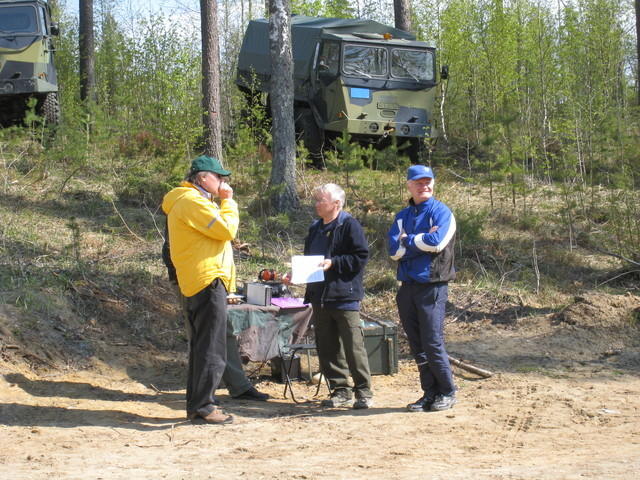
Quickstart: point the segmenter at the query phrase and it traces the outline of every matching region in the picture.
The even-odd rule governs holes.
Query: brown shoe
[[[214,407],[212,411],[208,415],[204,416],[200,415],[200,416],[206,423],[211,424],[232,424],[234,419],[232,415],[228,415],[224,413],[222,409],[218,407]]]

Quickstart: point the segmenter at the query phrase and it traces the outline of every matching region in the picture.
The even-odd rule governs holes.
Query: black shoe
[[[354,403],[353,399],[349,393],[345,390],[340,390],[333,393],[330,398],[326,399],[321,402],[321,406],[329,408],[344,407],[351,407]]]
[[[237,396],[233,397],[234,399],[241,400],[266,401],[271,397],[268,394],[260,392],[253,386],[243,393]]]
[[[436,400],[436,396],[431,394],[426,394],[415,402],[407,405],[407,410],[411,412],[420,412],[429,411]]]
[[[440,411],[447,410],[453,407],[456,403],[456,399],[455,392],[449,395],[438,394],[430,409],[432,411]]]
[[[367,409],[372,407],[374,403],[372,398],[370,397],[366,397],[368,398],[357,398],[353,405],[353,409]]]

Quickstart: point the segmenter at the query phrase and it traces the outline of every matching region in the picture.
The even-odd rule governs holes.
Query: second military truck
[[[6,125],[22,121],[28,109],[28,99],[36,98],[36,112],[48,122],[54,124],[58,123],[60,114],[57,75],[54,63],[54,49],[52,37],[58,34],[58,28],[51,20],[49,4],[43,0],[0,0],[0,125]]]
[[[393,136],[412,160],[416,162],[423,140],[437,137],[434,106],[437,86],[435,48],[428,43],[416,40],[410,33],[372,21],[347,19],[293,16],[291,20],[296,132],[300,133],[316,164],[321,164],[321,152],[325,142],[346,132],[355,141],[380,147],[388,145]],[[271,69],[269,49],[268,19],[257,19],[249,22],[238,59],[237,86],[247,94],[263,93],[267,95],[270,89]]]

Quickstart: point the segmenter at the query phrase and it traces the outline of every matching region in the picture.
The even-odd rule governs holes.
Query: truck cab
[[[436,82],[435,69],[435,49],[421,42],[402,39],[385,38],[382,34],[355,34],[351,35],[333,35],[329,38],[324,38],[318,45],[318,54],[312,78],[316,80],[315,94],[311,98],[311,108],[317,116],[324,130],[332,132],[348,131],[355,138],[365,141],[375,142],[389,135],[407,139],[429,137],[436,134],[431,113],[433,106]]]
[[[301,136],[315,163],[330,140],[347,133],[353,141],[383,149],[394,139],[406,148],[406,152],[412,161],[417,161],[420,148],[426,139],[433,139],[438,137],[434,112],[437,82],[436,73],[436,48],[429,43],[416,40],[412,34],[369,20],[346,19],[293,16],[291,20],[292,50],[294,65],[294,101],[296,129]],[[237,83],[241,90],[269,94],[271,73],[268,33],[268,20],[261,19],[249,22],[239,57]]]

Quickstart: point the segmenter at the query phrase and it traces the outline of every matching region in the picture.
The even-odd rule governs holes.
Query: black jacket
[[[330,269],[324,272],[325,281],[306,284],[305,303],[320,303],[338,301],[361,301],[364,295],[363,280],[363,272],[369,255],[368,244],[361,224],[347,212],[341,211],[338,216],[336,228],[331,232],[328,250],[324,257],[332,260],[332,265]],[[322,219],[318,219],[311,226],[305,240],[304,255],[312,254],[309,250],[313,239],[321,229],[323,223]]]
[[[168,223],[165,223],[165,238],[162,249],[162,255],[163,261],[167,269],[169,280],[177,285],[177,276],[175,267],[171,261],[169,240]]]

